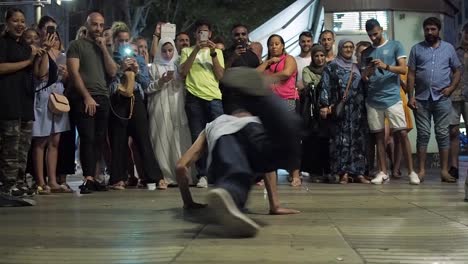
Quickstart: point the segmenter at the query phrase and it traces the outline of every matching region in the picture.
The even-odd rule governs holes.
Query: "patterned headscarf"
[[[350,43],[354,45],[353,41],[350,39],[346,38],[339,40],[338,49],[338,54],[334,61],[341,67],[345,69],[350,70],[354,72],[360,76],[360,72],[358,66],[354,63],[353,62],[352,58],[348,59],[344,58],[342,54],[342,50],[344,45],[349,42]]]

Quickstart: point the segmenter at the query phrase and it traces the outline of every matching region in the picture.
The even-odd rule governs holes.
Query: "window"
[[[365,32],[365,24],[367,20],[373,18],[377,19],[383,28],[384,31],[386,31],[388,27],[388,22],[389,24],[387,13],[386,11],[373,11],[369,12],[345,12],[333,13],[333,30],[335,33],[342,32],[353,33],[351,32],[360,33]]]

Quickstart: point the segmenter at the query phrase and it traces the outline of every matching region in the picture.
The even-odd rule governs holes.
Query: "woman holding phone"
[[[150,132],[153,148],[158,159],[165,180],[168,185],[176,185],[175,170],[176,163],[181,156],[191,145],[191,139],[186,114],[184,108],[185,89],[183,81],[178,74],[176,62],[179,56],[174,41],[169,38],[162,38],[156,51],[155,58],[150,71],[153,80],[146,91],[148,102],[148,109],[150,125]]]
[[[58,184],[56,171],[58,158],[58,149],[60,138],[60,133],[70,129],[68,113],[55,114],[48,109],[49,96],[53,93],[63,94],[64,90],[64,83],[68,77],[64,56],[60,39],[56,29],[57,25],[54,19],[48,16],[43,16],[38,23],[38,27],[41,39],[42,45],[47,52],[36,60],[34,66],[34,75],[35,97],[34,112],[35,120],[33,124],[32,133],[33,139],[32,150],[34,173],[37,182],[37,190],[38,194],[47,194],[51,192],[59,193],[68,192],[72,192],[66,184],[62,185]],[[44,172],[44,159],[45,157],[48,180],[46,184]]]

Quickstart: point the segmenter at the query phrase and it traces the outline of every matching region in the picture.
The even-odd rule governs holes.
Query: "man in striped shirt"
[[[441,27],[441,21],[435,17],[428,17],[423,23],[425,40],[413,46],[411,50],[408,65],[409,69],[408,76],[408,93],[409,99],[408,106],[413,109],[417,128],[417,152],[419,164],[419,177],[423,180],[425,173],[425,166],[427,147],[430,138],[431,128],[431,118],[434,119],[435,133],[440,155],[441,171],[441,180],[444,182],[454,182],[457,180],[451,176],[448,171],[449,141],[449,135],[450,115],[452,110],[451,101],[449,97],[458,85],[461,75],[460,62],[454,48],[451,44],[440,39],[439,34]]]

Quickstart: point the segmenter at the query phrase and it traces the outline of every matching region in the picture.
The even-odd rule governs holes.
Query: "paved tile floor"
[[[233,239],[218,236],[223,229],[217,226],[200,224],[194,216],[182,211],[177,188],[164,191],[127,190],[81,196],[77,194],[41,196],[36,196],[38,205],[34,207],[0,209],[0,263],[84,263],[314,263],[468,263],[468,203],[463,202],[465,172],[459,184],[440,183],[434,171],[425,183],[419,186],[409,186],[406,180],[393,180],[388,184],[380,186],[356,184],[338,185],[304,183],[302,188],[292,188],[287,185],[283,175],[279,189],[282,205],[301,210],[302,214],[286,216],[268,216],[266,196],[262,187],[254,187],[248,207],[251,212],[250,216],[264,226],[257,237],[249,239]],[[193,188],[194,196],[202,202],[207,190]]]

